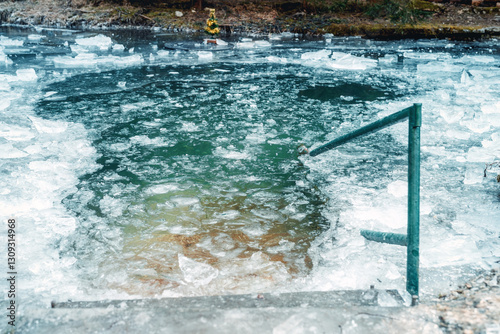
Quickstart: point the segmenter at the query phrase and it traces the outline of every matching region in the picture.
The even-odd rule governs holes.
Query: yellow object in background
[[[206,32],[211,35],[214,36],[218,35],[220,32],[220,30],[218,26],[217,20],[215,16],[215,9],[210,9],[210,16],[208,20],[207,18],[207,26],[205,29]]]

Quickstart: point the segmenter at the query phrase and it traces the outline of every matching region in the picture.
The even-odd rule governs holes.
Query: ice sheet
[[[106,56],[99,56],[93,53],[80,53],[74,57],[68,56],[61,56],[53,58],[53,62],[56,67],[66,68],[95,67],[119,67],[134,66],[142,64],[144,62],[144,58],[140,55],[134,55],[121,57],[117,56],[110,55]]]
[[[295,150],[300,142],[312,147],[417,102],[423,103],[421,209],[422,293],[429,294],[459,281],[479,267],[486,268],[498,261],[498,185],[493,168],[484,178],[485,164],[500,160],[500,112],[497,55],[485,54],[458,55],[452,48],[438,42],[438,52],[426,51],[429,45],[350,40],[339,43],[337,39],[287,43],[294,35],[282,34],[263,41],[248,38],[228,43],[226,51],[167,51],[101,35],[66,38],[74,54],[61,44],[65,56],[38,55],[37,59],[3,67],[10,59],[0,52],[0,156],[5,175],[0,180],[0,211],[23,221],[23,237],[29,245],[21,259],[25,267],[23,290],[26,302],[39,305],[51,300],[194,295],[273,290],[318,290],[377,287],[405,289],[405,249],[368,242],[358,234],[362,228],[406,234],[407,181],[406,176],[407,122],[317,157],[296,156]],[[4,49],[22,45],[25,37],[1,38]],[[344,90],[335,97],[322,95],[326,86]],[[35,44],[46,36],[41,32],[28,39]],[[358,89],[366,90],[366,100],[355,98]],[[307,88],[318,96],[299,94]],[[377,62],[371,54],[384,54]]]

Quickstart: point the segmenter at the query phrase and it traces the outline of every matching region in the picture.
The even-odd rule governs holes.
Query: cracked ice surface
[[[500,123],[498,46],[485,42],[472,45],[439,41],[415,42],[374,42],[356,38],[301,41],[288,34],[259,38],[237,38],[212,48],[195,36],[182,40],[161,35],[136,38],[115,33],[90,35],[71,31],[55,32],[40,30],[35,37],[32,31],[2,32],[0,43],[0,153],[2,169],[0,200],[1,213],[19,220],[21,287],[25,305],[48,305],[49,300],[151,297],[273,291],[384,288],[405,289],[405,248],[367,242],[359,234],[360,228],[406,233],[406,161],[407,127],[406,122],[316,157],[296,157],[296,147],[301,143],[314,147],[416,102],[423,103],[421,209],[421,286],[423,295],[451,288],[477,269],[495,266],[500,257],[498,235],[499,188],[494,165],[484,178],[485,164],[500,160]]]

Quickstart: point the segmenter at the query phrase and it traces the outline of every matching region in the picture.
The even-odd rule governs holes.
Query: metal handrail
[[[373,241],[404,246],[407,246],[407,277],[406,288],[412,297],[412,305],[416,305],[418,301],[419,289],[419,257],[420,183],[420,132],[422,117],[421,109],[422,104],[416,104],[363,127],[357,130],[333,140],[309,152],[309,156],[315,156],[339,146],[361,136],[377,131],[405,120],[409,118],[408,163],[408,211],[407,234],[400,234],[367,230],[361,230],[360,234],[367,239]]]

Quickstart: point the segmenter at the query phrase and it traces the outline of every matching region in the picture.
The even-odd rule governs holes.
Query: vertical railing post
[[[412,305],[418,304],[419,288],[419,236],[420,214],[420,131],[422,120],[422,106],[419,102],[412,106],[367,125],[359,129],[335,139],[309,152],[310,156],[315,156],[327,151],[361,136],[371,133],[409,118],[408,162],[408,202],[407,235],[367,230],[361,230],[360,234],[368,240],[385,243],[399,245],[407,247],[407,277],[406,288],[412,298]]]
[[[420,130],[422,118],[421,109],[421,104],[414,104],[409,115],[409,139],[408,143],[409,147],[408,178],[408,216],[407,239],[408,243],[407,248],[407,291],[412,295],[413,305],[418,301],[419,287],[419,221],[420,215],[419,211],[420,205],[419,200],[420,194]]]

